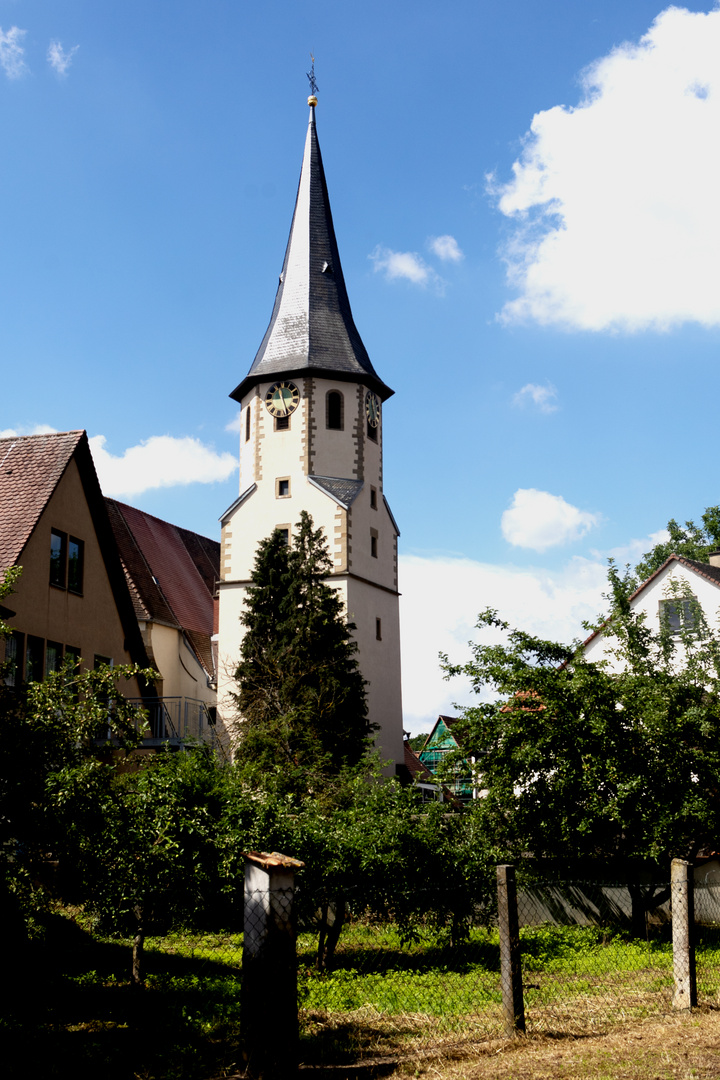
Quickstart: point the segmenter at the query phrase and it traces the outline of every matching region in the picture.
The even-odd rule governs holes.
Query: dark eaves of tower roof
[[[315,122],[315,106],[311,104],[309,125],[296,203],[282,271],[270,323],[248,375],[229,396],[238,402],[257,383],[276,378],[288,379],[313,376],[363,382],[385,400],[395,393],[377,376],[354,322],[341,267]]]

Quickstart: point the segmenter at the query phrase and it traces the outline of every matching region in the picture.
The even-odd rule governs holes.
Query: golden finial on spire
[[[315,76],[314,68],[315,60],[314,56],[311,52],[311,58],[312,64],[310,72],[306,73],[310,86],[311,94],[308,98],[308,105],[315,107],[317,104],[317,96],[316,96],[318,88]]]

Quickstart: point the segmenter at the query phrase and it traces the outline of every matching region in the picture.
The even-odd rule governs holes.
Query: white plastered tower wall
[[[370,722],[378,725],[376,743],[383,759],[400,765],[403,759],[397,540],[399,531],[383,495],[383,418],[381,404],[393,393],[375,373],[352,319],[335,238],[316,133],[313,102],[295,211],[271,323],[249,373],[232,395],[240,405],[240,496],[222,517],[218,642],[218,706],[221,719],[233,719],[234,672],[239,658],[243,629],[240,619],[258,544],[276,528],[289,529],[289,540],[304,510],[324,533],[334,568],[329,583],[341,593],[349,621],[354,622],[360,668],[367,683]],[[297,406],[280,423],[268,407],[267,396],[279,382],[290,383],[297,392]],[[379,417],[368,420],[369,399],[378,409]]]

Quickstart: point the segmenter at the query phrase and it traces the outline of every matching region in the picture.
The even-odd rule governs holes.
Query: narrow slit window
[[[377,489],[374,487],[370,487],[370,505],[372,509],[377,509]]]
[[[382,640],[382,624],[380,618],[376,618],[375,622],[376,626],[376,640]]]
[[[338,391],[332,390],[327,393],[326,398],[326,425],[328,429],[335,430],[343,430],[344,424],[344,402],[342,393]]]
[[[376,558],[378,557],[378,534],[376,530],[372,529],[370,539],[370,549],[371,557]]]
[[[70,535],[68,543],[68,553],[67,574],[68,590],[80,594],[83,592],[84,547],[83,541],[71,536]]]
[[[52,529],[51,534],[50,569],[50,583],[61,588],[65,588],[66,584],[67,540],[67,534],[58,530]]]
[[[249,404],[246,410],[245,423],[245,440],[246,442],[250,440],[251,422],[251,408]]]

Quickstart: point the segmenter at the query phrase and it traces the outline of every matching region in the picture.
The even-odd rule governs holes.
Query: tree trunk
[[[137,906],[134,911],[138,923],[133,941],[132,968],[131,985],[135,988],[142,988],[144,985],[144,965],[143,967],[145,934],[144,921],[144,912],[142,907]]]
[[[326,967],[332,964],[335,952],[344,922],[346,911],[346,902],[344,897],[340,896],[335,902],[333,906],[334,918],[327,932],[325,962]]]
[[[318,943],[316,966],[319,971],[324,971],[331,965],[344,921],[346,910],[346,903],[344,897],[340,896],[331,904],[324,904],[321,910],[321,920]],[[329,920],[332,914],[332,921]]]
[[[322,972],[324,970],[325,956],[325,947],[328,925],[328,904],[324,903],[321,909],[321,920],[319,932],[316,960],[316,966],[317,970]]]

